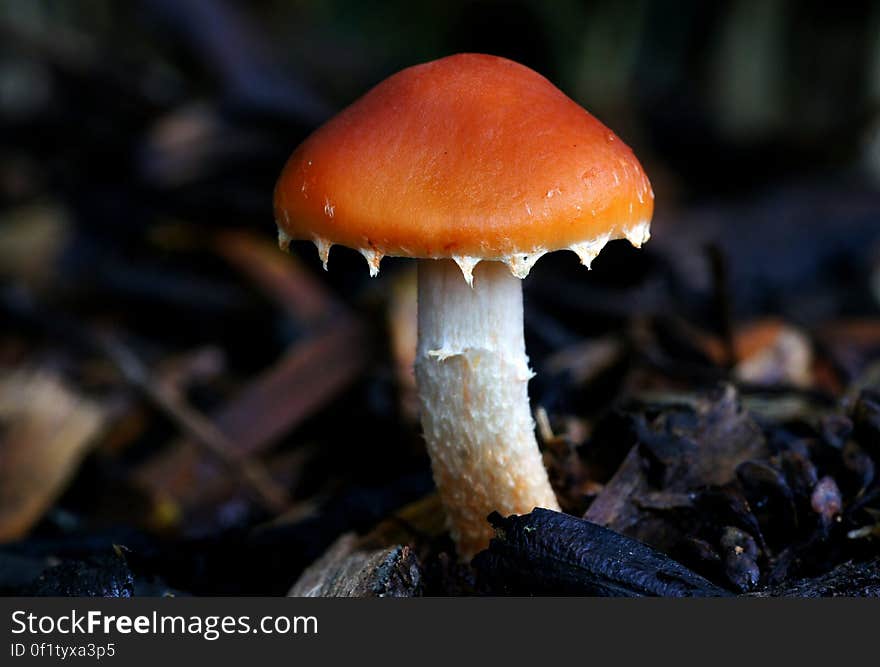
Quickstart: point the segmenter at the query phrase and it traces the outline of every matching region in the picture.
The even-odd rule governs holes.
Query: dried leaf
[[[42,516],[63,490],[82,459],[94,444],[107,419],[107,411],[100,405],[77,394],[57,377],[46,372],[21,370],[3,375],[0,379],[0,422],[3,426],[0,442],[0,542],[14,540],[23,536]]]

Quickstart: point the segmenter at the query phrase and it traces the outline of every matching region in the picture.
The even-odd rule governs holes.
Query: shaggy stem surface
[[[474,287],[469,287],[456,263],[450,260],[419,260],[418,347],[415,366],[423,429],[432,463],[434,477],[460,557],[465,561],[487,546],[493,532],[485,517],[494,510],[506,515],[527,513],[535,507],[559,509],[536,442],[527,389],[530,374],[523,336],[522,284],[503,263],[481,262],[474,271]]]

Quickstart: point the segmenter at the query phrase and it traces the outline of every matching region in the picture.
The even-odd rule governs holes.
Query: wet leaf
[[[729,593],[670,558],[644,544],[587,521],[549,510],[535,509],[529,514],[504,518],[495,513],[489,517],[497,536],[490,543],[489,549],[477,555],[473,563],[484,583],[492,591],[519,594],[594,595],[625,597],[661,596],[670,597],[719,597]]]

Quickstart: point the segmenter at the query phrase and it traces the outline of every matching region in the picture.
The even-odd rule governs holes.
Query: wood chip
[[[374,550],[365,550],[359,547],[359,540],[354,534],[349,533],[340,537],[321,558],[305,570],[288,594],[292,597],[413,597],[419,595],[421,588],[421,571],[417,560],[409,547],[400,545]]]

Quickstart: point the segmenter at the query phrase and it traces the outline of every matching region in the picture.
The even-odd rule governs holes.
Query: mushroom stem
[[[505,515],[527,513],[535,507],[559,509],[536,442],[526,385],[531,376],[523,335],[523,306],[521,281],[513,276],[503,263],[484,261],[475,268],[473,289],[467,285],[457,264],[450,260],[420,260],[418,282],[418,347],[415,365],[423,428],[435,480],[447,515],[448,524],[461,560],[467,560],[487,546],[493,532],[486,518],[493,510]]]

